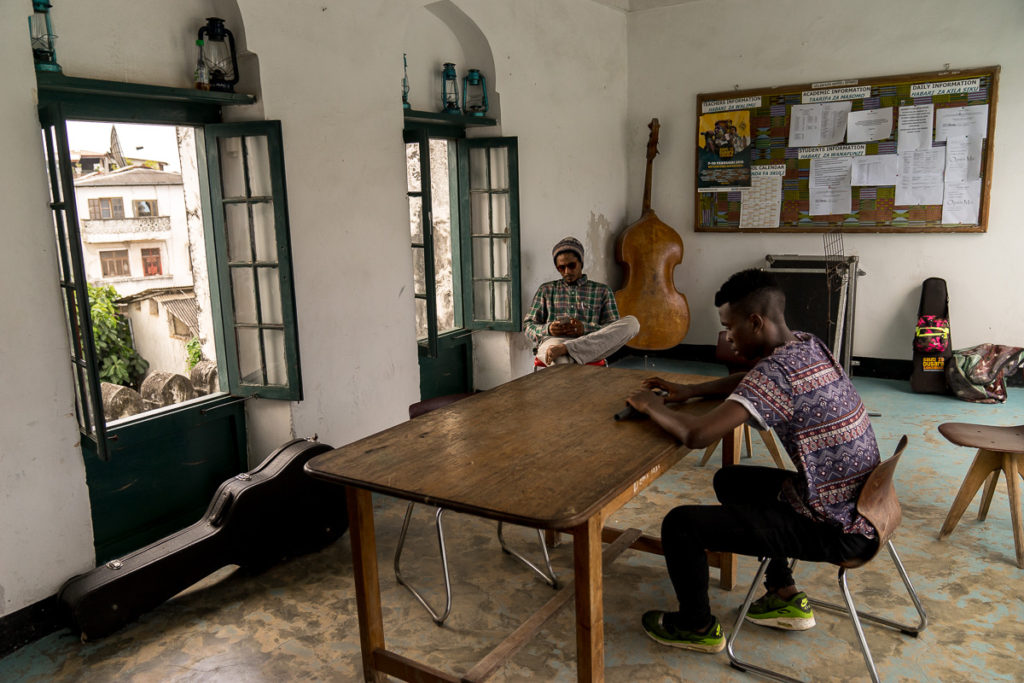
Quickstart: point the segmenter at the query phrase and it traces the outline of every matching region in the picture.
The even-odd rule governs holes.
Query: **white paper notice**
[[[977,179],[963,183],[946,183],[943,201],[942,223],[977,224],[978,220],[981,180]]]
[[[898,156],[894,154],[857,157],[853,159],[851,184],[855,186],[891,186],[896,184],[897,174],[897,162]]]
[[[787,167],[783,164],[755,166],[751,168],[751,186],[742,193],[739,228],[779,228],[782,196],[782,183]]]
[[[899,206],[916,205],[938,205],[943,203],[943,175],[945,156],[945,150],[941,148],[918,150],[899,154],[895,204]]]
[[[944,179],[945,183],[961,183],[973,178],[968,178],[969,154],[969,140],[966,136],[948,137],[946,144],[945,175]]]
[[[887,139],[891,135],[893,119],[893,107],[888,107],[879,109],[850,112],[848,116],[847,142],[851,143],[858,142],[867,142]]]
[[[808,147],[840,144],[845,137],[848,117],[852,107],[852,101],[840,101],[815,104],[792,105],[790,119],[791,121],[789,147]]]
[[[841,143],[846,135],[848,118],[852,108],[852,102],[848,101],[821,103],[822,114],[821,137],[817,145],[835,145]]]
[[[988,104],[958,107],[948,107],[937,110],[935,116],[935,141],[945,140],[953,136],[965,136],[980,140],[987,137]]]
[[[822,110],[820,104],[810,104],[806,105],[795,105],[791,106],[790,118],[789,147],[795,147],[818,146],[820,139]]]
[[[809,201],[809,211],[811,215],[847,214],[851,212],[852,197],[851,192],[851,177],[852,157],[812,159],[810,163]]]
[[[898,153],[922,149],[927,149],[931,147],[932,136],[933,104],[911,106],[900,106],[899,111],[897,149]]]

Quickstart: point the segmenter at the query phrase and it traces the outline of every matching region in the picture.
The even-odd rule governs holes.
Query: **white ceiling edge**
[[[692,2],[697,2],[702,0],[592,0],[593,2],[626,12],[634,12],[663,7],[685,4]]]

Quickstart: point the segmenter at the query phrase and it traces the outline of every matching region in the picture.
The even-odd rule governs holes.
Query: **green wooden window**
[[[207,159],[211,182],[212,238],[207,241],[220,295],[214,313],[220,315],[227,337],[233,339],[218,356],[226,359],[227,384],[233,393],[279,399],[302,400],[281,131],[278,120],[225,124],[212,124],[205,126]]]
[[[76,409],[80,430],[84,437],[95,443],[97,456],[104,460],[109,459],[109,447],[106,435],[106,423],[103,416],[98,361],[93,337],[87,285],[73,184],[73,175],[65,122],[65,114],[60,104],[52,104],[40,108],[44,151],[49,180],[50,206],[56,236],[60,287],[64,300],[67,331],[71,349],[70,363],[74,378]]]
[[[463,287],[464,325],[469,328],[517,331],[521,329],[521,299],[518,173],[517,138],[473,138],[459,141],[459,170],[461,195],[463,270],[463,282],[472,284]]]

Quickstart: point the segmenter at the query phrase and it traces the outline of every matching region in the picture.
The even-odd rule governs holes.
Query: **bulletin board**
[[[695,231],[701,232],[763,232],[970,233],[987,231],[999,66],[699,94],[697,98]]]

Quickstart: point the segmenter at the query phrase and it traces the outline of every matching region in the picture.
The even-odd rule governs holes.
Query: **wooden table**
[[[484,681],[526,642],[571,596],[575,595],[578,680],[601,681],[604,673],[602,581],[602,561],[610,561],[628,547],[661,554],[660,538],[604,527],[605,520],[689,452],[650,420],[615,421],[612,416],[624,406],[624,397],[653,371],[560,365],[521,378],[316,457],[306,465],[307,473],[346,486],[364,674],[367,681],[384,681],[384,674],[411,681]],[[386,650],[383,629],[371,491],[510,523],[573,535],[574,580],[467,673],[459,678]],[[734,555],[709,553],[710,564],[719,568],[722,587],[733,588],[736,564]],[[738,428],[723,441],[723,465],[738,462]],[[707,412],[717,402],[694,402],[680,409]],[[658,373],[674,381],[702,381],[708,378]]]

